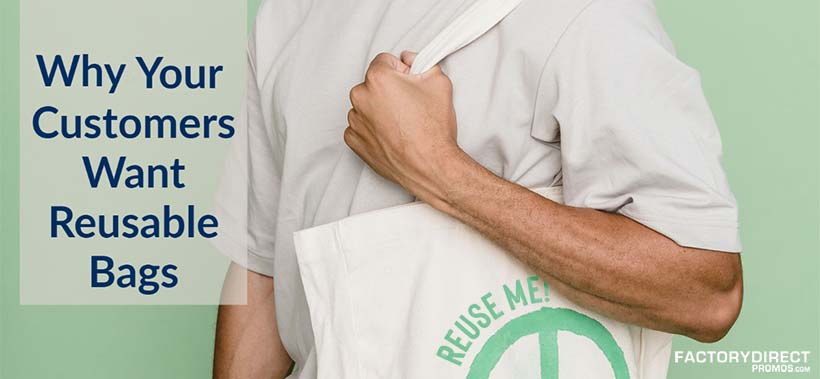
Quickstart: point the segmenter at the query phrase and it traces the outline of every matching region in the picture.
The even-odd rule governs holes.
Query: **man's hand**
[[[372,62],[365,76],[365,81],[350,90],[350,99],[353,107],[348,114],[349,127],[345,131],[344,138],[347,145],[380,175],[399,184],[420,198],[429,199],[442,196],[432,192],[442,188],[436,185],[439,171],[448,158],[458,153],[459,149],[456,140],[456,117],[452,102],[452,85],[449,79],[438,66],[420,75],[408,74],[416,54],[405,52],[400,58],[386,53],[379,54]]]
[[[560,205],[493,174],[462,151],[456,144],[456,118],[452,103],[452,84],[438,67],[418,77],[407,74],[414,55],[405,53],[401,60],[388,54],[379,55],[370,66],[365,81],[351,91],[352,105],[344,141],[374,170],[434,207],[471,226],[506,249],[511,255],[528,265],[557,290],[579,305],[626,323],[683,335],[705,342],[717,341],[727,333],[740,313],[743,291],[740,255],[680,246],[665,236],[622,215]]]

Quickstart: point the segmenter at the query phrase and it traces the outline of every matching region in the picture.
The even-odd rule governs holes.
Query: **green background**
[[[669,378],[731,378],[820,377],[817,357],[820,340],[820,259],[820,156],[820,51],[820,3],[816,0],[657,0],[659,11],[682,59],[701,72],[706,92],[720,126],[724,142],[725,166],[741,209],[746,291],[744,310],[732,332],[718,344],[707,346],[682,338],[675,339],[674,350],[812,350],[812,374],[770,375],[751,373],[749,367],[672,364]],[[0,169],[2,173],[0,213],[0,379],[85,378],[209,378],[215,310],[214,306],[19,306],[18,267],[19,164],[18,5],[16,0],[0,0],[0,37],[3,55],[0,61]],[[249,10],[256,9],[259,0],[250,0]]]

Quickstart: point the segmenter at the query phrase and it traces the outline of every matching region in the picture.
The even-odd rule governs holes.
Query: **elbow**
[[[685,328],[687,331],[685,335],[701,343],[714,343],[723,339],[728,333],[736,321],[740,313],[742,306],[743,292],[742,281],[738,275],[737,280],[730,284],[728,288],[715,292],[712,296],[708,296],[696,306],[698,310],[694,312],[693,316],[689,321],[689,326]]]

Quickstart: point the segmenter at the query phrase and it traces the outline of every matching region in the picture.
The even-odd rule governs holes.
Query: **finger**
[[[362,144],[362,140],[361,138],[352,127],[348,126],[344,131],[343,137],[345,144],[358,154],[358,151],[361,150]]]
[[[348,123],[349,127],[353,129],[357,134],[360,133],[363,126],[362,117],[360,113],[354,108],[351,108],[348,113],[347,118]]]
[[[369,149],[366,141],[363,136],[349,127],[345,129],[344,138],[345,142],[352,151],[364,162],[380,175],[391,181],[395,181],[392,176],[377,159],[374,159],[374,152]]]
[[[400,56],[401,60],[404,64],[408,66],[412,66],[413,63],[418,54],[415,52],[407,51],[403,51]]]
[[[403,63],[400,58],[393,55],[389,53],[384,52],[379,54],[372,60],[370,68],[372,69],[381,66],[387,67],[394,71],[396,71],[404,73],[409,72],[409,66]]]
[[[363,82],[351,88],[349,94],[349,98],[351,106],[355,108],[361,104],[361,100],[363,95],[363,93],[366,89]]]
[[[389,62],[396,60],[397,58],[393,55],[387,52],[380,52],[375,56],[371,62],[371,65],[376,64],[390,64]]]
[[[373,160],[367,145],[365,138],[354,129],[349,127],[344,130],[344,140],[346,145],[358,156],[364,161],[370,165],[373,161]]]
[[[347,116],[348,128],[352,128],[355,124],[354,115],[355,111],[352,107],[348,112]]]

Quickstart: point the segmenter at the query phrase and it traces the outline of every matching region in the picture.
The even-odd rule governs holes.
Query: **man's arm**
[[[701,341],[717,341],[725,335],[738,316],[742,300],[742,281],[739,255],[681,247],[668,238],[624,216],[560,205],[496,176],[477,163],[459,148],[456,141],[456,120],[452,102],[452,84],[438,66],[419,76],[407,75],[414,55],[404,53],[401,59],[382,53],[371,64],[364,83],[353,88],[350,94],[353,107],[348,116],[349,127],[345,131],[345,142],[372,168],[386,178],[399,184],[420,199],[474,227],[534,269],[555,288],[580,305],[623,322],[688,336]]]
[[[429,186],[436,189],[424,201],[472,226],[507,250],[514,256],[531,267],[560,292],[579,305],[624,322],[687,336],[703,342],[715,342],[726,334],[738,316],[742,300],[742,278],[739,254],[718,252],[682,247],[666,237],[624,216],[595,210],[560,205],[522,187],[499,178],[479,165],[460,150],[455,150],[442,160],[437,182]]]
[[[218,312],[214,353],[213,374],[214,379],[228,379],[285,378],[293,364],[281,342],[277,327],[274,300],[274,286],[272,278],[247,270],[247,305],[220,305]],[[223,291],[231,291],[235,289],[245,269],[232,263],[225,280]]]

